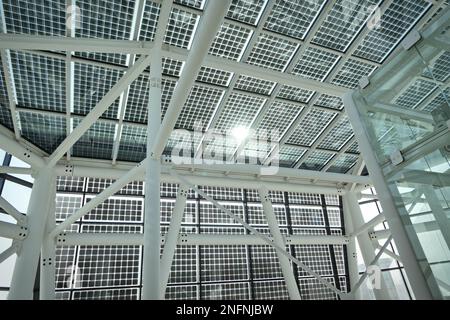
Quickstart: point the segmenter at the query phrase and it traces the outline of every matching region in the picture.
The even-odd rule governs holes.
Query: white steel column
[[[418,262],[413,248],[409,239],[392,195],[387,184],[383,178],[384,174],[378,163],[370,142],[369,137],[362,124],[362,119],[361,119],[351,93],[344,95],[345,109],[351,122],[354,131],[364,160],[378,194],[384,213],[393,237],[401,257],[413,291],[416,298],[421,300],[426,299],[432,299],[433,297],[424,275]]]
[[[358,263],[356,245],[356,237],[352,235],[354,228],[350,210],[348,203],[347,194],[342,196],[343,205],[343,209],[345,228],[346,234],[350,234],[349,242],[347,245],[347,259],[349,271],[350,287],[350,294],[351,298],[359,300],[361,297],[358,291],[354,292],[353,288],[357,283],[359,279]]]
[[[161,298],[159,281],[160,271],[160,182],[161,166],[160,161],[151,151],[161,125],[161,74],[162,62],[159,50],[154,50],[152,54],[152,59],[150,69],[150,84],[149,95],[148,118],[147,141],[147,158],[145,192],[144,231],[143,277],[142,298],[155,300]]]
[[[52,170],[44,167],[40,169],[35,178],[29,203],[27,212],[28,230],[28,234],[27,238],[23,240],[22,246],[16,260],[12,278],[10,291],[8,297],[9,300],[18,299],[33,299],[33,291],[39,259],[40,251],[44,235],[48,212],[51,200],[51,194],[48,187],[53,183],[54,177]]]
[[[375,258],[375,252],[374,247],[369,237],[368,232],[363,232],[357,236],[358,243],[360,248],[362,257],[366,266],[368,268],[370,264]],[[352,220],[353,226],[358,227],[364,225],[364,221],[360,207],[357,199],[354,193],[349,192],[345,195],[347,202],[350,215]],[[387,287],[383,277],[381,275],[380,280],[380,289],[373,289],[374,294],[377,300],[389,300],[390,296],[387,290]]]
[[[189,188],[185,185],[180,185],[174,209],[173,210],[170,225],[167,233],[165,237],[164,247],[162,256],[161,261],[161,297],[164,297],[169,277],[174,255],[176,248],[180,231],[182,220],[187,198]]]
[[[56,247],[55,238],[50,235],[56,224],[55,218],[56,196],[56,180],[54,177],[52,183],[49,187],[49,201],[50,201],[44,238],[43,240],[41,252],[40,277],[40,300],[55,300],[55,273],[56,275],[55,260],[56,255],[55,253]]]
[[[270,231],[273,237],[275,244],[284,249],[286,246],[285,242],[278,225],[271,201],[269,197],[268,189],[265,187],[260,187],[258,190],[259,195],[263,208],[264,213],[266,217]],[[301,300],[300,294],[294,274],[289,260],[287,257],[279,254],[277,250],[277,256],[280,264],[287,288],[289,293],[290,299],[295,300]]]

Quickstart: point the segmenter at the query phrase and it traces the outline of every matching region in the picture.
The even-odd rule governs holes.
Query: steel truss
[[[151,43],[132,41],[40,37],[0,34],[0,48],[2,52],[9,49],[32,50],[54,50],[124,53],[141,56],[139,60],[129,66],[122,77],[81,122],[74,130],[69,130],[66,138],[50,156],[46,154],[20,137],[0,125],[0,148],[29,164],[30,168],[1,168],[0,172],[29,173],[35,178],[28,211],[25,216],[0,197],[0,207],[17,220],[17,224],[0,223],[0,236],[14,239],[14,244],[0,255],[0,262],[17,252],[9,299],[31,299],[36,272],[41,254],[40,295],[42,299],[55,299],[55,247],[68,245],[125,244],[144,245],[144,256],[143,299],[161,299],[165,291],[176,246],[183,245],[222,244],[226,245],[241,244],[255,245],[266,244],[275,247],[291,299],[300,299],[300,294],[290,267],[290,261],[296,264],[343,299],[356,298],[356,292],[368,274],[361,277],[357,275],[355,239],[368,235],[368,231],[384,217],[361,226],[360,220],[346,219],[348,235],[338,236],[281,236],[266,190],[344,195],[347,216],[360,215],[356,194],[371,184],[369,177],[294,169],[280,168],[275,176],[261,174],[261,167],[246,165],[175,165],[167,158],[161,158],[162,151],[173,129],[201,65],[216,67],[227,70],[319,92],[340,96],[345,92],[343,88],[318,81],[303,79],[271,70],[209,56],[207,52],[231,0],[209,2],[194,38],[192,48],[189,52],[179,49],[162,47],[162,40],[173,1],[163,1],[155,41]],[[130,83],[143,73],[151,63],[147,157],[139,165],[118,162],[112,163],[77,159],[72,157],[61,160],[65,154],[70,155],[70,149],[112,103],[129,87]],[[67,232],[67,227],[100,204],[131,181],[146,179],[145,217],[144,234],[79,234]],[[285,244],[343,244],[348,246],[350,270],[351,292],[345,293],[338,289],[286,251]],[[247,235],[191,235],[179,233],[188,188],[192,188],[251,232]],[[249,188],[258,189],[272,237],[265,236],[200,190],[199,185]],[[116,179],[115,182],[57,226],[55,224],[54,209],[56,176],[79,176]],[[160,123],[161,75],[161,56],[187,61],[180,77],[162,123]],[[159,238],[159,185],[161,181],[181,184],[168,233],[164,239]],[[375,256],[374,248],[365,246],[361,248],[369,258],[365,259],[366,266],[374,264],[385,250],[391,239],[389,234],[388,239]],[[162,258],[158,259],[161,242],[165,245]],[[15,112],[15,105],[11,102],[10,109]],[[68,55],[69,66],[73,61]],[[379,298],[388,297],[383,293]]]

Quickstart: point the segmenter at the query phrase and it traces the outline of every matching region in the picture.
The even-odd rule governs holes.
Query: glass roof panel
[[[329,172],[344,173],[345,173],[353,167],[356,163],[358,159],[358,156],[354,155],[347,154],[343,154],[338,158],[336,160],[327,171]]]
[[[164,42],[171,45],[183,48],[189,49],[190,47],[194,32],[196,27],[199,20],[199,15],[184,11],[177,8],[173,8],[171,12],[165,35]]]
[[[299,124],[291,136],[288,140],[288,144],[289,143],[306,146],[310,146],[314,142],[318,136],[328,125],[335,116],[335,113],[315,109],[311,109],[304,118]]]
[[[231,80],[233,73],[213,68],[202,66],[197,77],[197,81],[224,86],[228,86]]]
[[[126,161],[139,162],[143,160],[146,156],[146,143],[147,129],[144,127],[133,126],[124,124],[123,127],[122,132],[117,159],[117,160]]]
[[[235,20],[254,25],[256,25],[267,2],[267,0],[261,0],[257,1],[251,0],[232,0],[230,7],[226,16],[231,19]]]
[[[294,67],[292,71],[293,74],[302,76],[302,77],[316,80],[323,81],[332,69],[339,59],[339,55],[318,49],[310,47],[308,47],[302,55]]]
[[[277,95],[277,97],[286,99],[294,101],[306,103],[310,100],[314,93],[314,91],[311,91],[306,89],[285,85],[283,85],[279,91]]]
[[[226,22],[224,22],[221,27],[214,40],[209,50],[209,54],[229,59],[239,61],[244,51],[246,45],[250,38],[252,31],[249,29]]]
[[[333,156],[333,154],[331,153],[318,150],[314,150],[302,164],[299,169],[304,169],[311,170],[320,171],[328,162]]]
[[[99,122],[95,122],[90,128],[74,145],[72,155],[78,157],[94,158],[107,159],[111,159],[114,138],[115,130],[115,125],[110,123]],[[79,125],[81,121],[78,119],[74,119],[74,128]]]
[[[280,101],[274,101],[268,109],[265,114],[257,130],[261,130],[272,131],[277,130],[280,138],[290,126],[291,123],[296,119],[298,115],[303,109],[303,107],[286,102]],[[268,131],[267,133],[269,136],[270,134]]]
[[[260,79],[244,75],[240,75],[238,79],[235,84],[234,88],[237,89],[250,92],[259,93],[265,95],[270,95],[274,88],[276,84],[275,82]]]
[[[325,2],[324,0],[312,1],[296,1],[276,0],[276,3],[264,27],[269,30],[299,39],[303,39],[306,35],[308,31]]]
[[[359,80],[365,76],[369,76],[376,68],[375,66],[364,63],[350,58],[344,63],[342,67],[336,75],[332,80],[331,83],[344,87],[352,89],[356,87],[359,84]]]
[[[343,146],[353,135],[353,130],[351,125],[346,115],[340,120],[336,124],[331,130],[325,137],[321,143],[319,144],[319,148],[324,149],[339,151]]]

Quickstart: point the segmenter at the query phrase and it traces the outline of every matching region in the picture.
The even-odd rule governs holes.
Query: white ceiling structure
[[[279,142],[279,164],[283,167],[346,173],[358,162],[359,150],[340,98],[347,90],[357,87],[360,79],[371,74],[387,60],[411,28],[421,28],[446,5],[447,1],[404,0],[400,1],[356,0],[329,1],[235,0],[231,5],[215,36],[174,127],[191,131],[198,127],[204,132],[213,130],[224,132],[236,130],[244,135],[249,129],[278,131],[274,142]],[[123,86],[123,90],[110,90],[141,55],[151,53],[154,38],[158,28],[165,30],[163,47],[162,114],[163,119],[183,70],[200,22],[204,17],[205,1],[174,1],[166,27],[157,25],[160,3],[150,1],[70,1],[70,10],[56,1],[12,1],[2,0],[2,12],[0,106],[0,124],[14,132],[16,139],[33,145],[49,156],[86,116],[109,93],[109,103],[106,110],[72,147],[65,157],[108,160],[113,164],[120,162],[139,162],[145,158],[148,97],[148,68],[132,82]],[[256,133],[243,139],[222,141],[209,135],[199,136],[189,146],[192,157],[201,158],[200,145],[207,152],[225,152],[226,159],[236,159],[245,155],[248,160],[257,157],[260,164],[269,164],[276,156],[277,147],[261,148],[255,140]],[[168,155],[181,138],[177,132],[172,132],[163,152]],[[422,89],[426,95],[434,89],[433,81],[424,77]]]

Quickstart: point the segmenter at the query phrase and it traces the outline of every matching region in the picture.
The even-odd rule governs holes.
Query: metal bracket
[[[404,161],[404,158],[400,150],[396,150],[390,154],[390,159],[392,163],[394,166],[398,165]]]
[[[66,242],[66,235],[68,234],[64,233],[62,233],[58,235],[56,239],[56,243],[58,244],[59,243],[61,244]]]
[[[401,43],[401,44],[405,50],[408,50],[413,46],[419,41],[422,39],[421,35],[417,30],[413,30],[407,35]]]
[[[370,83],[369,78],[366,76],[365,76],[361,78],[360,77],[359,84],[360,89],[363,89],[367,87]]]

